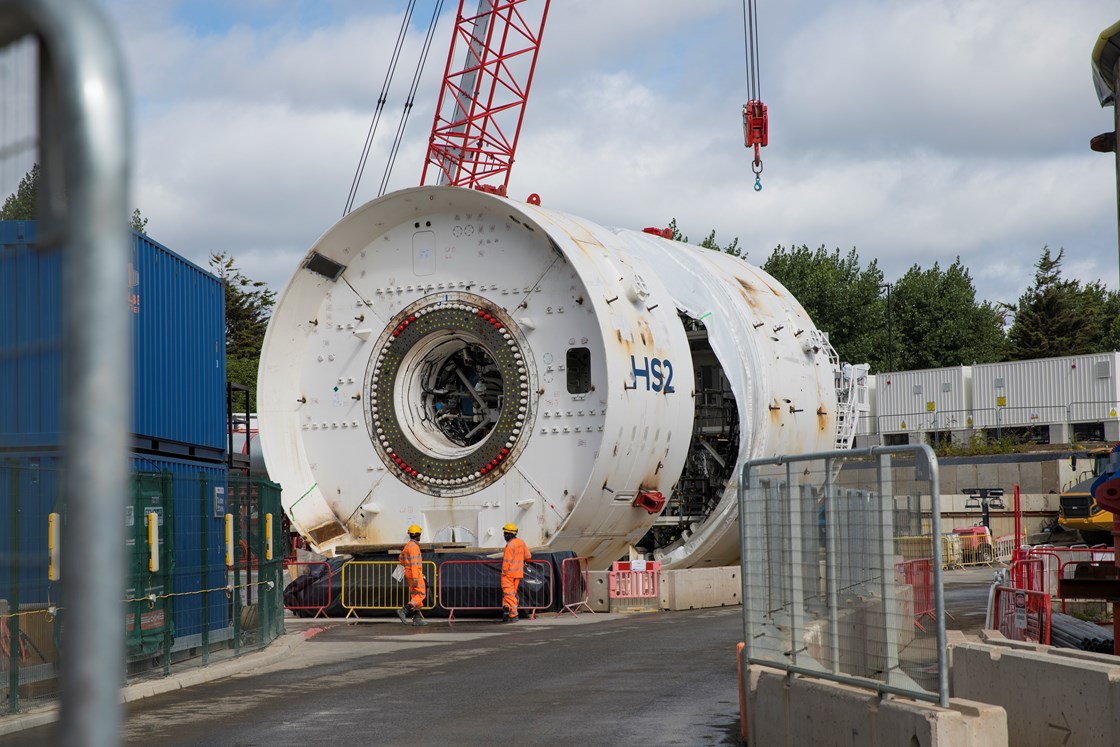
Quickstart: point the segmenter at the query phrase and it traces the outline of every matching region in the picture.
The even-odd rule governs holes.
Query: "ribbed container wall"
[[[184,456],[203,456],[191,447],[203,447],[210,458],[221,459],[226,443],[224,291],[219,279],[143,235],[135,234],[127,280],[127,301],[133,321],[133,390],[131,431],[146,442],[144,448]],[[0,385],[4,396],[0,414],[0,447],[41,447],[61,444],[62,360],[62,268],[59,252],[35,250],[35,221],[0,221]],[[122,303],[126,302],[125,283],[122,277]]]
[[[129,276],[129,302],[134,321],[134,385],[136,409],[133,415],[134,431],[137,435],[224,450],[227,436],[225,405],[225,330],[223,285],[218,278],[143,235],[134,234],[135,242]]]
[[[164,518],[172,523],[170,542],[173,556],[171,600],[173,631],[176,641],[201,633],[203,626],[203,589],[220,589],[207,595],[208,630],[219,630],[229,627],[224,541],[224,515],[215,515],[215,488],[227,491],[227,468],[223,465],[133,454],[128,467],[133,474],[169,474],[171,495],[163,497],[173,510]],[[52,591],[47,575],[49,513],[66,514],[61,499],[62,461],[58,451],[39,452],[6,452],[0,462],[0,555],[18,561],[19,602],[22,607],[34,607],[59,602],[59,591]],[[0,598],[12,599],[11,573],[0,574]]]
[[[203,626],[204,595],[197,593],[205,589],[222,588],[227,584],[224,539],[224,516],[215,516],[215,487],[227,492],[227,466],[161,457],[134,455],[129,466],[134,473],[170,473],[174,507],[172,532],[174,565],[172,574],[174,597],[171,604],[175,641],[201,633]],[[208,611],[208,630],[218,630],[228,627],[228,601],[224,591],[205,594]]]
[[[1120,369],[1120,352],[1105,353],[1010,362],[973,365],[973,407],[977,427],[1010,426],[1073,422],[1095,422],[1116,419],[1120,406],[1120,385],[1117,380]]]
[[[40,252],[33,247],[35,223],[28,221],[0,221],[0,404],[0,449],[60,444],[62,353],[61,322],[62,304],[60,251]]]
[[[970,366],[959,366],[915,371],[883,373],[876,375],[875,398],[877,408],[879,432],[886,433],[925,430],[954,430],[968,427],[970,400]]]

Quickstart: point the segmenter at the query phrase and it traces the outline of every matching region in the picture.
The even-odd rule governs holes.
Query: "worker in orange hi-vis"
[[[503,595],[503,622],[516,622],[518,618],[517,597],[519,585],[524,575],[525,562],[532,557],[524,541],[517,537],[518,527],[512,523],[508,523],[503,528],[506,545],[503,556],[501,583]]]
[[[414,524],[408,527],[407,531],[409,540],[400,553],[398,561],[404,572],[404,579],[407,584],[409,592],[409,600],[396,613],[402,623],[408,624],[410,617],[414,626],[422,626],[428,624],[421,612],[426,596],[426,584],[423,576],[422,557],[419,545],[422,530],[420,526]]]

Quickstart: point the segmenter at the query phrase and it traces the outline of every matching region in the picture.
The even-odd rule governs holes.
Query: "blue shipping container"
[[[127,301],[133,324],[131,431],[140,439],[137,447],[181,456],[221,458],[220,454],[195,452],[194,447],[223,452],[227,441],[224,292],[221,280],[142,234],[133,233],[132,257],[127,270]],[[58,445],[61,441],[62,353],[62,268],[60,252],[34,250],[36,226],[34,221],[0,221],[0,390],[4,399],[0,411],[0,448],[33,448]]]
[[[223,506],[228,489],[226,465],[134,454],[128,466],[133,474],[166,475],[171,495],[164,497],[170,510],[164,521],[171,524],[170,536],[163,535],[172,552],[172,596],[168,599],[176,648],[198,645],[191,637],[200,635],[204,626],[210,631],[224,630],[231,626],[229,604],[224,588],[227,582],[224,541],[224,516],[214,510],[216,502]],[[48,515],[53,512],[66,514],[61,498],[61,457],[56,450],[37,452],[6,452],[0,460],[0,568],[0,598],[19,602],[21,609],[45,608],[48,603],[66,605],[59,586],[48,581]],[[130,529],[137,518],[127,508],[122,519]],[[13,572],[18,576],[18,590],[12,586]],[[207,589],[221,590],[202,594]]]

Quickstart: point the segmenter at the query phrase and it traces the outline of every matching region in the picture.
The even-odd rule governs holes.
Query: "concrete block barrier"
[[[660,578],[660,607],[664,610],[680,610],[710,608],[741,604],[742,585],[739,566],[719,567],[661,571]]]
[[[610,612],[609,585],[609,571],[589,571],[588,578],[588,605],[593,612]]]
[[[1009,744],[1007,713],[999,706],[953,698],[947,710],[932,704],[889,696],[881,697],[873,691],[818,679],[795,676],[788,678],[784,672],[759,665],[745,666],[746,731],[749,745],[811,745],[815,747],[919,745],[923,747],[1005,747]]]
[[[1114,746],[1120,734],[1120,659],[1109,655],[1078,652],[1007,640],[986,630],[986,642],[956,644],[951,649],[951,691],[953,695],[998,705],[1007,711],[1010,744],[1025,747],[1047,747],[1051,745],[1077,745],[1081,747]]]

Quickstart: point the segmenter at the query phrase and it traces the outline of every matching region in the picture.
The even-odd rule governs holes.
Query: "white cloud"
[[[1112,126],[1093,95],[1087,59],[1097,34],[1116,19],[1115,8],[1090,0],[1054,4],[1040,0],[857,0],[766,4],[760,10],[763,98],[771,108],[770,144],[764,151],[763,191],[755,192],[738,112],[745,98],[741,7],[725,0],[569,0],[552,5],[513,175],[511,196],[540,193],[546,205],[614,226],[666,225],[672,217],[696,241],[714,228],[721,242],[738,236],[752,261],[761,265],[777,243],[857,249],[864,265],[875,259],[890,280],[913,266],[949,265],[958,254],[971,272],[982,299],[1013,301],[1029,283],[1043,245],[1066,248],[1065,275],[1117,285],[1115,174],[1110,158],[1088,152],[1087,138]],[[183,19],[224,11],[221,2],[192,6],[131,0],[104,0],[120,27],[138,101],[135,198],[154,237],[201,263],[210,251],[230,250],[244,270],[279,290],[308,246],[340,217],[405,3],[254,3],[192,25]],[[418,183],[456,3],[448,3],[389,188]],[[375,195],[432,4],[420,2],[362,184],[359,202]]]

